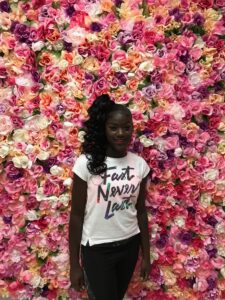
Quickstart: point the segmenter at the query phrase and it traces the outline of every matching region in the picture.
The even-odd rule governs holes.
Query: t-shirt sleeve
[[[88,173],[87,164],[87,160],[84,154],[83,154],[79,156],[76,160],[72,170],[75,174],[79,176],[82,180],[87,181],[88,181]]]
[[[146,177],[148,174],[150,170],[150,168],[144,159],[141,157],[141,167],[142,165],[141,175],[142,179]]]

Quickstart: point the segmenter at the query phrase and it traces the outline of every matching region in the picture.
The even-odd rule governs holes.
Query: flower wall
[[[144,157],[151,167],[151,181],[148,187],[147,205],[149,212],[149,227],[151,231],[151,254],[152,262],[151,281],[140,283],[136,272],[127,294],[131,299],[196,300],[225,299],[225,123],[224,80],[225,76],[224,55],[225,19],[224,12],[225,0],[114,0],[34,0],[30,1],[0,0],[0,6],[0,178],[0,296],[15,299],[76,299],[77,295],[69,289],[68,229],[72,167],[80,151],[80,145],[83,139],[82,122],[87,116],[87,109],[97,95],[108,92],[115,101],[129,106],[133,115],[135,127],[132,149]]]

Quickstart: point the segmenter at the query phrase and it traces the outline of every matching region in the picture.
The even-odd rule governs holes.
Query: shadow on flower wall
[[[224,79],[225,75],[224,58],[224,0],[150,0],[142,2],[138,0],[92,0],[38,0],[26,1],[0,0],[0,32],[0,159],[1,163],[0,192],[0,297],[7,296],[16,299],[77,299],[69,289],[68,265],[68,225],[72,166],[79,153],[83,135],[81,125],[87,114],[87,109],[97,95],[108,92],[116,102],[128,105],[132,112],[135,124],[135,135],[132,148],[147,160],[152,170],[146,203],[149,210],[149,224],[152,234],[151,250],[152,266],[151,281],[141,284],[136,273],[128,293],[131,299],[172,300],[190,300],[225,299],[225,157],[225,126]]]

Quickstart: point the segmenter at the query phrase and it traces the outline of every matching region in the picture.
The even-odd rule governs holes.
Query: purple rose
[[[125,84],[127,80],[127,78],[125,74],[121,72],[116,72],[115,75],[115,77],[119,80],[120,84]]]
[[[142,91],[146,97],[150,99],[155,95],[156,91],[156,86],[152,84],[150,84],[150,85],[142,89]]]
[[[16,168],[12,162],[8,162],[5,168],[5,170],[6,174],[9,179],[14,180],[18,179],[22,177],[23,177],[24,173],[24,170],[21,168]]]
[[[102,29],[102,25],[100,23],[96,22],[92,22],[91,26],[90,27],[91,30],[95,32],[100,32]]]
[[[134,39],[131,33],[127,32],[120,32],[118,36],[118,39],[121,44],[124,45],[131,43],[135,42],[134,41]]]
[[[182,243],[187,245],[191,245],[190,244],[192,241],[192,234],[189,232],[181,232],[179,235],[179,239],[181,242]]]
[[[0,4],[0,11],[9,13],[11,9],[10,10],[10,6],[8,2],[9,1],[1,1]]]

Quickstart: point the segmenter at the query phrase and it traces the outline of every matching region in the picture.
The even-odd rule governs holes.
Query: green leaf
[[[225,40],[225,35],[218,35],[219,38]]]
[[[40,111],[39,108],[35,108],[33,111],[33,115],[40,115]]]
[[[47,257],[43,259],[44,258],[38,257],[38,254],[36,254],[36,259],[38,264],[41,266],[45,264],[47,260]]]
[[[155,45],[156,48],[158,49],[162,49],[163,47],[163,46],[160,42],[156,42]]]
[[[53,51],[53,54],[58,58],[62,57],[61,56],[61,51]]]
[[[55,10],[56,9],[60,8],[60,2],[56,1],[54,2],[52,2],[52,6]]]
[[[191,31],[197,35],[202,36],[206,33],[204,29],[200,26],[196,25],[190,25],[189,28]]]
[[[46,138],[50,141],[54,141],[56,139],[54,137],[50,136],[49,136]]]
[[[151,105],[153,109],[157,107],[158,107],[158,102],[153,99],[152,98]]]

